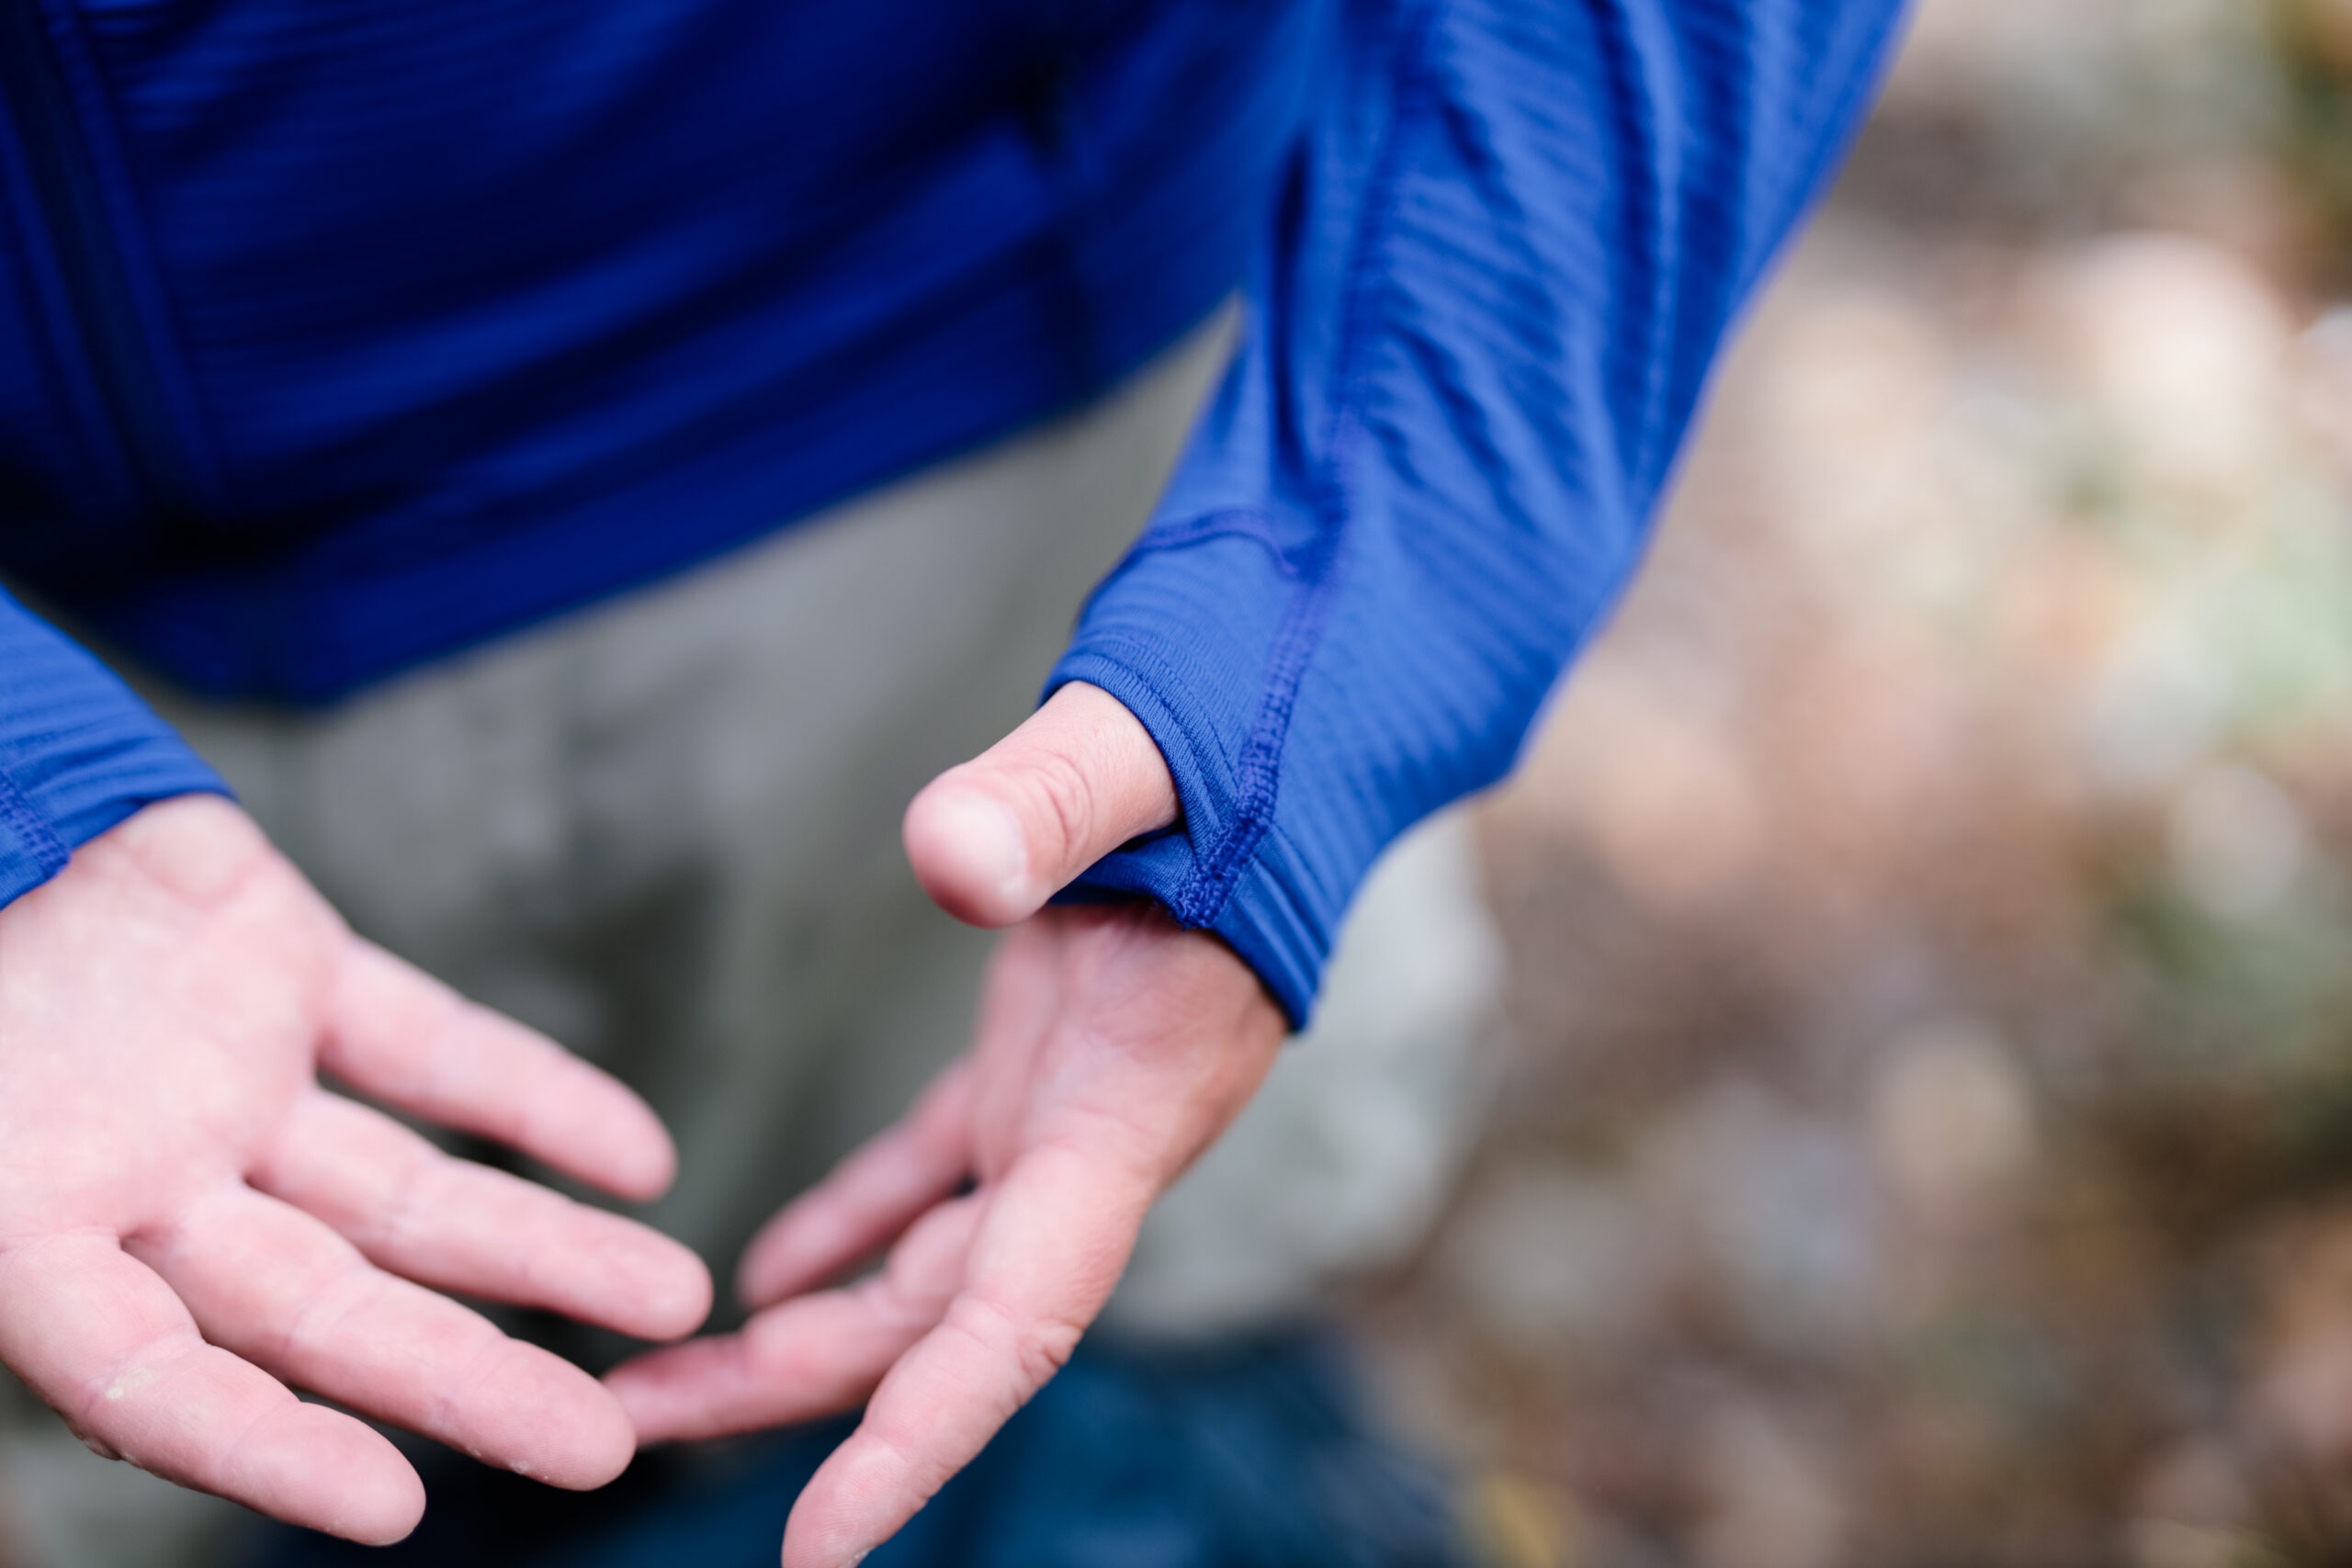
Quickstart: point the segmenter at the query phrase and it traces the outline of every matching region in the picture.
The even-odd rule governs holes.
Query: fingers
[[[908,1231],[881,1275],[850,1289],[801,1297],[758,1313],[739,1334],[695,1341],[647,1355],[615,1370],[605,1380],[628,1411],[642,1442],[708,1438],[816,1418],[853,1407],[867,1395],[889,1367],[939,1321],[961,1279],[969,1246],[987,1199],[978,1194],[936,1206]]]
[[[662,1339],[690,1334],[708,1313],[712,1291],[708,1271],[695,1252],[641,1224],[580,1204],[535,1183],[445,1155],[418,1134],[370,1109],[315,1089],[298,1103],[261,1165],[248,1176],[254,1186],[324,1221],[378,1265],[408,1280],[494,1300],[541,1307],[642,1337]]]
[[[1130,839],[1173,824],[1179,812],[1171,775],[1147,729],[1122,704],[1097,687],[1074,682],[1064,686],[1022,726],[978,758],[944,773],[918,795],[904,818],[903,838],[910,860],[925,890],[946,912],[970,923],[995,928],[1022,920],[1091,864]]]
[[[895,1532],[1059,1369],[1102,1305],[1125,1265],[1152,1192],[1151,1184],[1096,1150],[1046,1144],[1025,1153],[996,1190],[972,1247],[966,1286],[950,1302],[940,1323],[898,1360],[877,1388],[855,1433],[820,1466],[793,1509],[785,1541],[784,1568],[841,1568]]]
[[[355,939],[348,948],[320,1064],[360,1090],[442,1124],[492,1137],[625,1199],[649,1200],[665,1191],[675,1172],[675,1149],[653,1111],[621,1083],[529,1029],[476,1005],[379,948]]]
[[[90,1444],[169,1480],[223,1496],[280,1519],[369,1544],[387,1544],[409,1534],[421,1517],[425,1498],[416,1474],[388,1440],[355,1418],[298,1400],[284,1385],[230,1352],[205,1343],[188,1312],[162,1280],[106,1237],[77,1235],[34,1242],[0,1256],[0,1357]]]
[[[602,1486],[627,1467],[635,1436],[619,1404],[588,1374],[543,1349],[507,1338],[481,1316],[439,1295],[379,1270],[319,1221],[240,1185],[200,1201],[167,1233],[128,1244],[175,1289],[207,1339],[315,1393],[526,1475],[571,1490]]]
[[[746,1306],[757,1308],[820,1285],[850,1266],[888,1247],[917,1216],[947,1196],[971,1173],[970,1120],[973,1082],[969,1063],[958,1061],[935,1080],[909,1115],[856,1151],[824,1180],[778,1213],[751,1241],[738,1270],[738,1295]]]

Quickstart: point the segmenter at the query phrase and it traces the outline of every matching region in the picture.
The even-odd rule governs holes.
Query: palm
[[[96,1449],[283,1517],[365,1540],[395,1539],[413,1524],[422,1499],[413,1472],[385,1439],[354,1418],[297,1401],[281,1379],[561,1485],[595,1485],[618,1472],[634,1446],[624,1413],[590,1378],[414,1281],[551,1307],[639,1334],[673,1336],[700,1320],[708,1287],[692,1255],[648,1231],[486,1168],[449,1159],[392,1120],[318,1088],[317,1065],[417,1113],[502,1138],[622,1193],[650,1195],[669,1177],[667,1138],[628,1092],[527,1032],[478,1010],[352,936],[232,807],[196,798],[151,808],[85,848],[54,883],[0,911],[0,1357]]]
[[[1238,1112],[1269,1068],[1286,1025],[1253,975],[1216,939],[1179,929],[1154,909],[1050,908],[1008,936],[993,965],[974,1051],[943,1075],[911,1113],[775,1219],[746,1252],[740,1290],[760,1311],[741,1334],[653,1353],[611,1377],[646,1439],[711,1435],[807,1418],[871,1399],[859,1430],[825,1463],[796,1507],[785,1547],[787,1564],[830,1568],[901,1525],[1061,1364],[1115,1285],[1148,1205]],[[887,1268],[849,1287],[798,1295],[887,1247]]]

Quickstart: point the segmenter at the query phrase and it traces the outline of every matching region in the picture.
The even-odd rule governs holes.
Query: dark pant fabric
[[[1087,1344],[1052,1383],[865,1568],[1466,1568],[1441,1475],[1374,1434],[1345,1352],[1327,1336],[1305,1330],[1201,1348]],[[431,1500],[424,1524],[405,1543],[383,1551],[277,1526],[260,1532],[244,1562],[251,1568],[773,1568],[791,1501],[850,1424],[844,1421],[698,1449],[645,1453],[617,1483],[597,1494],[568,1495],[444,1453],[423,1463]]]

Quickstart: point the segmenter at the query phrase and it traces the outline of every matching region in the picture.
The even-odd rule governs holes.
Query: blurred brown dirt
[[[1471,1472],[1473,1531],[1510,1568],[2116,1564],[2157,1568],[2352,1562],[2352,193],[2350,5],[2332,0],[1928,0],[1878,119],[1732,356],[1642,582],[1481,824],[1490,896],[1512,948],[1515,1054],[1498,1119],[1437,1240],[1357,1303],[1395,1406]]]

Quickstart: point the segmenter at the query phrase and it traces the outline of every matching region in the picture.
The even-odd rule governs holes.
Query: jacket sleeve
[[[0,592],[0,906],[11,902],[63,870],[72,851],[150,803],[188,793],[229,793],[220,780],[172,730],[98,661]]]
[[[1290,165],[1270,239],[1250,282],[1243,342],[1148,529],[1089,604],[1046,689],[1079,680],[1106,688],[1142,718],[1171,767],[1183,811],[1180,827],[1110,855],[1081,878],[1077,897],[1146,896],[1227,940],[1303,1025],[1342,914],[1376,855],[1417,819],[1507,773],[1550,687],[1611,604],[1631,568],[1722,339],[1861,118],[1897,30],[1898,0],[1343,0],[1316,115]]]

